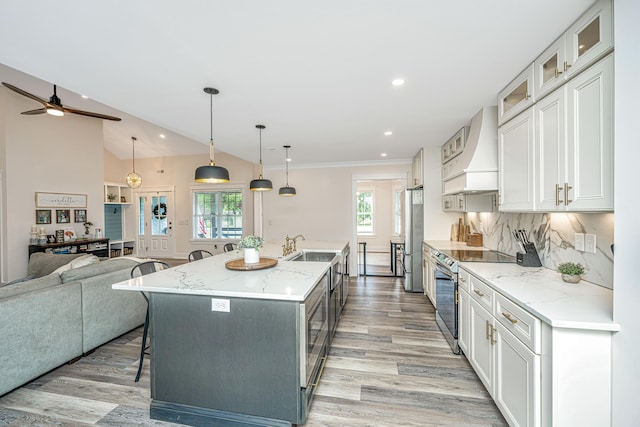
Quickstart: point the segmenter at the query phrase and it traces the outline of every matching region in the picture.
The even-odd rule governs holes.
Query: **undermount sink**
[[[320,262],[330,262],[336,257],[336,253],[330,252],[321,252],[305,251],[291,259],[291,261],[299,261]]]

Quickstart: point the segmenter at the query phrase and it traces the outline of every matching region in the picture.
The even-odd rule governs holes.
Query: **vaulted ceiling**
[[[154,157],[208,152],[210,128],[209,96],[202,89],[209,86],[221,90],[213,99],[213,131],[217,149],[250,161],[258,162],[258,124],[267,125],[262,137],[264,165],[283,164],[285,143],[292,146],[290,153],[296,164],[392,161],[409,159],[424,145],[441,145],[483,106],[496,104],[496,94],[589,7],[591,0],[463,0],[453,1],[417,0],[327,0],[320,2],[293,0],[176,0],[132,1],[35,0],[26,2],[10,1],[0,2],[0,78],[48,100],[54,83],[58,85],[58,95],[67,106],[121,116],[123,122],[105,122],[105,147],[123,160],[131,157],[131,136],[137,136],[136,157]],[[390,84],[396,77],[406,80],[402,87]]]

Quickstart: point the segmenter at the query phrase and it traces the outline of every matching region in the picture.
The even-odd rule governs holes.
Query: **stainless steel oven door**
[[[438,262],[435,263],[434,277],[436,284],[436,304],[437,308],[436,315],[436,320],[440,328],[455,354],[459,354],[460,351],[457,343],[458,335],[458,307],[457,294],[458,290],[457,275],[448,268]]]
[[[301,333],[300,341],[301,387],[307,388],[311,386],[312,380],[316,377],[323,362],[326,351],[328,332],[328,290],[330,273],[327,272],[301,306],[301,326],[303,326]]]

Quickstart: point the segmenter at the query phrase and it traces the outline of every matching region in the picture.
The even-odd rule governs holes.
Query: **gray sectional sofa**
[[[130,278],[130,269],[137,264],[136,260],[121,258],[108,259],[59,272],[55,271],[79,255],[59,255],[35,253],[30,258],[28,272],[31,279],[0,287],[0,396],[73,359],[143,324],[146,312],[146,303],[140,294],[111,290],[111,284]]]

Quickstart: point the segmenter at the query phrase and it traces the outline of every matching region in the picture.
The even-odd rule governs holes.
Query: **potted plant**
[[[117,197],[117,195],[112,193],[108,193],[107,196],[108,203],[109,202],[115,202]]]
[[[565,282],[572,283],[577,283],[581,280],[581,276],[585,271],[584,267],[580,263],[566,262],[558,265],[557,270],[562,274],[562,278]]]
[[[264,242],[263,238],[251,235],[249,235],[242,238],[238,244],[238,249],[244,249],[244,258],[245,264],[251,264],[259,262],[260,258],[258,253]]]

